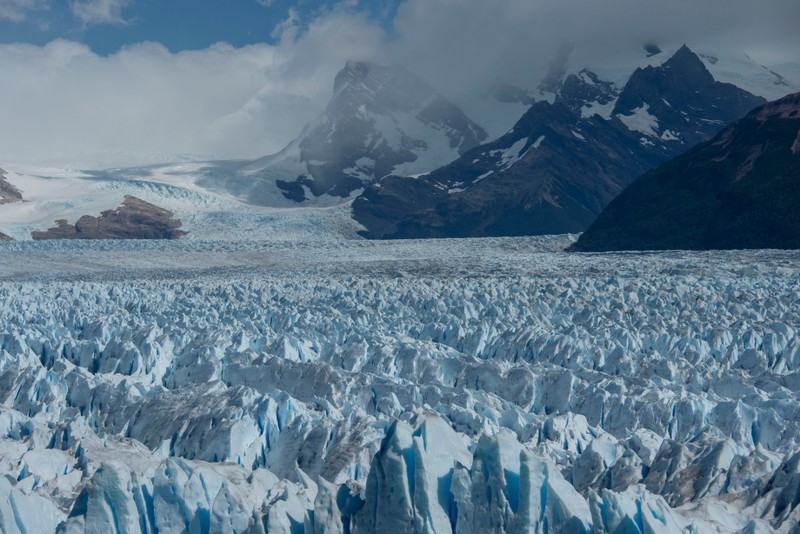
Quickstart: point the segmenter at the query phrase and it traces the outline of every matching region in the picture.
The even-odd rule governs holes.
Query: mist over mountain
[[[338,203],[359,192],[378,178],[395,173],[411,175],[427,172],[452,161],[487,138],[487,133],[456,106],[438,93],[429,85],[400,65],[388,67],[372,63],[349,61],[336,76],[333,84],[334,95],[323,112],[305,127],[300,135],[280,152],[245,164],[233,172],[210,175],[201,184],[231,193],[251,203],[261,205],[281,205],[300,203],[326,205]]]

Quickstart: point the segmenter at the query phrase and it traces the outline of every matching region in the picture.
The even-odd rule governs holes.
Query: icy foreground
[[[0,472],[0,532],[632,532],[797,532],[800,518],[800,253],[768,251],[704,253],[578,255],[561,253],[567,237],[413,242],[147,243],[0,243]]]

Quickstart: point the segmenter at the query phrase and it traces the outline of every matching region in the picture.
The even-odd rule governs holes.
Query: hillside
[[[797,207],[800,200],[800,93],[796,93],[758,108],[710,140],[641,177],[612,202],[575,244],[575,249],[585,251],[683,249],[800,248],[800,211]]]

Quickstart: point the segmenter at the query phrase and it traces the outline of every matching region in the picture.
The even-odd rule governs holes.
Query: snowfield
[[[575,236],[536,238],[370,242],[361,240],[24,242],[0,243],[0,474],[0,532],[460,532],[798,532],[800,504],[800,251],[571,254],[560,252]]]

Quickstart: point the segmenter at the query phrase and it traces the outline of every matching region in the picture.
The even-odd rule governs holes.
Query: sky
[[[650,41],[665,47],[682,45],[733,54],[746,53],[768,66],[800,62],[800,1],[791,0],[233,0],[0,0],[0,160],[74,161],[99,150],[150,154],[183,153],[220,158],[252,158],[278,151],[323,109],[331,94],[335,73],[350,59],[404,64],[462,107],[499,79],[525,86],[534,85],[562,42],[579,42],[598,56],[591,61],[607,62]]]

